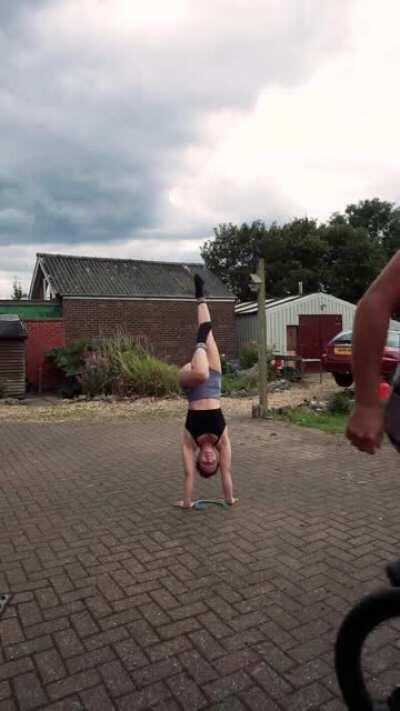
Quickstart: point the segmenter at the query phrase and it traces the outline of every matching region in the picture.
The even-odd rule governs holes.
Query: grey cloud
[[[0,25],[3,33],[0,52],[0,245],[10,245],[83,244],[110,242],[152,234],[167,239],[171,228],[162,223],[164,194],[181,169],[185,149],[198,141],[200,121],[210,110],[250,108],[261,88],[276,84],[289,87],[302,81],[346,40],[342,3],[299,2],[295,0],[231,4],[229,0],[195,3],[185,27],[152,41],[138,34],[130,36],[98,35],[89,28],[76,27],[76,33],[54,32],[47,11],[64,5],[70,0],[17,0],[0,4]],[[213,226],[198,219],[181,231],[189,239],[195,234],[211,232]],[[235,206],[226,197],[226,220]],[[281,209],[280,200],[271,194],[270,201]],[[252,217],[247,210],[242,219]]]

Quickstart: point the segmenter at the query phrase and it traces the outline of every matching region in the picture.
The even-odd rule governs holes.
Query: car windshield
[[[388,331],[386,343],[386,347],[395,348],[400,348],[400,331],[392,331]],[[332,342],[335,343],[344,343],[351,344],[352,340],[352,331],[343,331],[334,338]]]
[[[344,331],[340,333],[339,333],[333,340],[332,342],[337,343],[351,343],[352,339],[352,331]]]

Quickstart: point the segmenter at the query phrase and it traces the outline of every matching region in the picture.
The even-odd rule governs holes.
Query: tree
[[[16,301],[22,300],[27,298],[27,294],[23,291],[22,286],[20,281],[15,277],[13,283],[13,292],[11,298]]]
[[[249,277],[256,269],[259,255],[264,256],[266,261],[266,279],[267,295],[279,297],[298,292],[298,282],[302,282],[305,291],[313,291],[319,288],[323,268],[326,245],[321,241],[316,221],[307,219],[296,219],[281,227],[274,222],[268,229],[263,221],[256,221],[249,225],[245,223],[238,227],[231,224],[222,224],[214,230],[215,239],[206,242],[201,249],[201,254],[208,268],[219,276],[240,300],[254,300],[254,295],[249,288]]]
[[[245,223],[238,227],[230,223],[220,224],[214,231],[214,239],[205,242],[201,249],[201,255],[208,269],[216,274],[235,295],[242,300],[252,300],[254,296],[249,289],[249,275],[256,270],[261,241],[265,231],[265,224],[261,221],[255,221],[249,225]]]
[[[378,198],[360,201],[356,204],[349,204],[345,210],[345,214],[335,213],[331,219],[331,224],[335,223],[339,220],[348,224],[355,228],[364,228],[367,232],[369,237],[372,242],[381,244],[387,259],[390,259],[393,255],[400,247],[400,208],[396,207],[394,203],[382,200]]]
[[[321,236],[327,246],[322,279],[326,291],[340,298],[356,303],[381,270],[386,262],[386,256],[382,243],[376,239],[372,239],[366,229],[362,227],[353,227],[350,223],[339,221],[333,221],[328,225],[320,226]]]
[[[266,231],[261,248],[266,264],[267,293],[272,296],[279,297],[298,293],[300,281],[305,293],[319,290],[322,278],[327,246],[321,237],[317,222],[306,218],[301,219],[295,219],[281,227],[273,225]]]

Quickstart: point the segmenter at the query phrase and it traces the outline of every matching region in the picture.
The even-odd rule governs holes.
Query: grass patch
[[[318,429],[326,432],[335,434],[339,433],[341,434],[345,432],[348,416],[342,413],[320,412],[316,412],[306,408],[298,408],[279,415],[273,415],[278,419],[298,425],[306,427]]]

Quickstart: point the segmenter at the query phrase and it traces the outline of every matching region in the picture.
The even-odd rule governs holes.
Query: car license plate
[[[336,355],[351,355],[351,346],[336,346],[334,349],[335,356]]]

